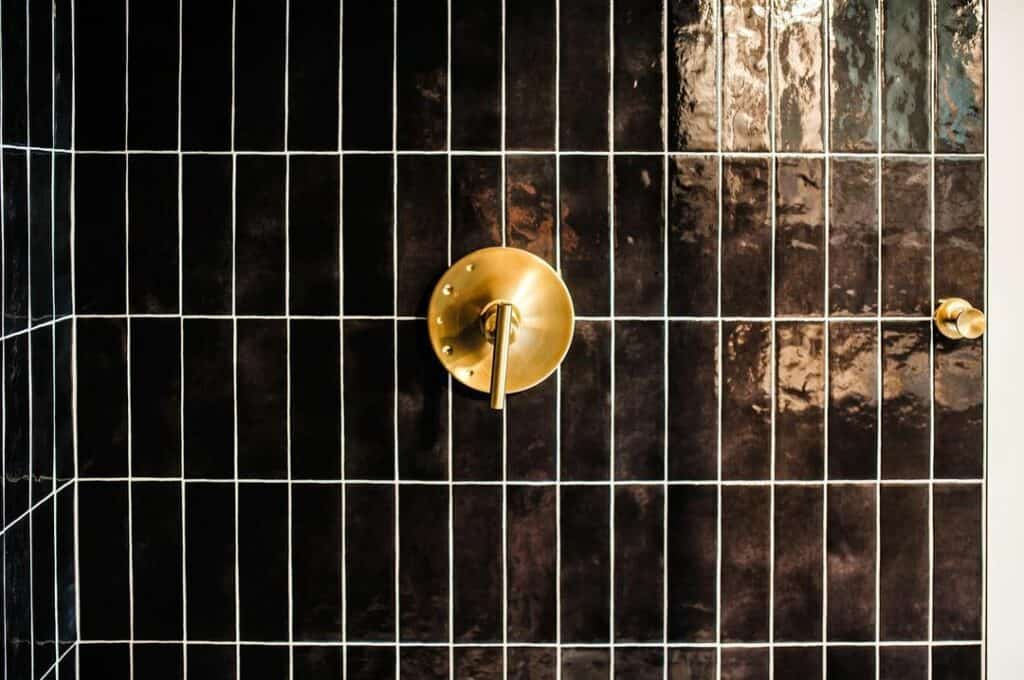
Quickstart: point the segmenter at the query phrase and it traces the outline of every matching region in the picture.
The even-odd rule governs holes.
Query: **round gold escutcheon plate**
[[[510,393],[526,390],[542,381],[555,371],[565,356],[571,343],[574,329],[574,308],[568,289],[557,272],[544,260],[524,250],[507,247],[491,247],[475,251],[459,260],[441,277],[430,298],[427,320],[432,347],[444,367],[460,382],[473,389],[488,393],[490,385],[494,346],[492,310],[498,303],[512,304],[512,330],[509,348],[506,391]]]

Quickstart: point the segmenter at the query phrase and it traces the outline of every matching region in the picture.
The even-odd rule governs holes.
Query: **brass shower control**
[[[505,393],[515,393],[536,385],[553,373],[567,353],[574,332],[574,308],[569,291],[556,271],[542,259],[524,250],[504,247],[492,247],[475,251],[457,262],[441,277],[430,299],[427,319],[431,343],[439,360],[458,381],[478,391],[490,393],[491,408],[504,409]]]
[[[961,298],[947,298],[941,300],[934,317],[937,328],[941,334],[950,339],[975,339],[983,335],[986,329],[986,318],[983,312],[975,308],[967,301]]]

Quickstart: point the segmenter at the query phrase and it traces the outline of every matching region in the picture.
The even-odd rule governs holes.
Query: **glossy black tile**
[[[26,7],[15,3],[11,3],[0,10],[0,30],[6,38],[0,52],[4,67],[2,94],[6,105],[2,113],[2,139],[4,144],[26,145],[28,130],[28,101],[25,85],[28,78],[27,51],[28,39]]]
[[[507,637],[512,642],[554,642],[556,638],[556,559],[557,546],[556,507],[557,489],[550,486],[508,486],[506,501],[507,545]]]
[[[291,595],[292,639],[303,641],[342,641],[342,575],[343,553],[342,548],[343,522],[342,488],[340,484],[293,484],[291,492]]]
[[[929,495],[927,486],[915,485],[881,486],[880,501],[880,515],[879,616],[879,639],[907,641],[928,639],[929,625]]]
[[[506,161],[506,181],[507,245],[524,249],[545,260],[554,267],[555,263],[556,231],[555,226],[555,188],[556,157],[552,155],[531,155],[527,156],[507,156]]]
[[[395,637],[395,521],[395,488],[390,485],[348,485],[345,492],[345,550],[347,555],[360,555],[358,560],[347,559],[345,576],[347,641],[393,641]],[[353,660],[349,650],[349,664]]]
[[[400,538],[399,565],[399,634],[402,641],[432,641],[448,639],[449,575],[448,568],[448,554],[449,498],[448,489],[442,486],[401,486],[399,496],[399,534]]]
[[[27,6],[28,24],[28,114],[28,138],[33,146],[47,148],[53,147],[53,33],[53,3],[49,0],[28,0]],[[47,669],[37,669],[39,674]]]
[[[190,483],[185,487],[185,550],[187,556],[203,555],[202,560],[187,559],[185,567],[185,584],[187,604],[187,634],[193,638],[214,641],[235,640],[236,632],[235,538],[236,534],[235,519],[236,491],[234,485],[217,483]]]
[[[503,651],[494,647],[483,648],[463,647],[455,650],[453,662],[454,670],[454,677],[460,680],[499,680],[504,677]]]
[[[614,259],[614,310],[619,315],[662,315],[665,309],[664,294],[665,267],[664,256],[665,223],[663,187],[663,159],[652,156],[619,156],[614,159]]]
[[[359,3],[345,7],[342,17],[342,84],[341,88],[342,132],[342,148],[357,150],[392,149],[394,48],[393,41],[394,8],[392,3]]]
[[[507,479],[516,481],[531,480],[557,480],[558,435],[557,378],[553,375],[529,390],[508,399],[505,418],[506,428],[505,442]]]
[[[172,150],[178,147],[179,49],[182,41],[179,34],[179,3],[151,3],[144,0],[128,0],[128,103],[128,149]]]
[[[72,308],[72,261],[73,257],[71,231],[72,202],[71,197],[71,181],[72,159],[71,154],[55,153],[53,157],[52,204],[53,238],[53,266],[54,314],[59,317],[71,314]]]
[[[876,323],[831,323],[829,325],[828,472],[829,479],[874,479],[877,473],[878,427],[878,336]]]
[[[236,322],[236,365],[237,473],[240,478],[286,478],[288,474],[287,397],[288,345],[286,320],[241,319]]]
[[[182,400],[184,476],[191,478],[230,478],[234,476],[234,323],[228,319],[185,319],[182,326],[183,367]]]
[[[554,680],[557,676],[557,655],[554,648],[532,647],[509,647],[508,652],[508,680]]]
[[[182,280],[182,312],[188,314],[229,314],[233,308],[233,250],[232,213],[233,159],[227,156],[201,155],[182,156],[181,240]]]
[[[695,486],[673,485],[668,490],[667,591],[668,614],[667,631],[669,640],[677,642],[713,642],[716,638],[717,594],[717,493],[713,486]]]
[[[609,563],[610,555],[609,513],[610,493],[609,488],[600,486],[562,486],[561,492],[561,638],[563,642],[596,643],[609,641],[610,587]]]
[[[607,680],[610,676],[611,655],[609,649],[593,648],[567,648],[563,650],[561,670],[563,680]]]
[[[773,590],[774,618],[774,641],[803,642],[820,640],[822,635],[823,598],[822,567],[823,542],[822,528],[823,492],[818,486],[780,486],[775,491]]]
[[[340,49],[341,9],[340,3],[318,3],[314,5],[298,3],[288,6],[288,110],[288,149],[325,151],[336,150],[339,144],[339,97],[341,57]]]
[[[883,150],[887,152],[923,152],[929,150],[932,115],[929,94],[932,54],[930,37],[932,22],[931,3],[926,0],[890,0],[884,3],[882,17],[882,69],[883,77],[882,128]]]
[[[634,679],[639,680],[660,680],[663,676],[663,650],[658,648],[640,648],[617,647],[614,652],[615,660],[615,676],[616,680]]]
[[[769,134],[769,74],[768,70],[769,22],[769,4],[764,0],[723,0],[721,24],[722,28],[722,146],[727,151],[768,151],[770,147]]]
[[[781,678],[822,678],[823,650],[816,646],[801,646],[799,647],[776,647],[773,651],[773,668],[776,675]],[[874,650],[869,650],[872,654]]]
[[[74,201],[74,309],[77,314],[123,314],[126,310],[126,212],[125,203],[126,179],[125,158],[117,155],[101,155],[75,154],[73,172],[75,178]],[[10,181],[5,171],[5,182]]]
[[[132,553],[132,595],[138,605],[134,607],[133,630],[140,640],[179,640],[183,632],[183,593],[177,585],[182,583],[182,487],[178,481],[170,482],[136,482],[131,484]]]
[[[73,323],[70,319],[54,325],[54,353],[53,357],[54,383],[54,434],[56,476],[59,484],[75,477],[75,452],[74,448],[73,415],[72,339]]]
[[[401,149],[442,150],[447,147],[448,56],[447,51],[449,2],[445,0],[431,0],[427,2],[406,1],[397,3],[396,120],[397,147]]]
[[[391,321],[373,320],[345,320],[342,327],[343,367],[343,398],[344,410],[343,434],[345,451],[344,474],[347,479],[392,479],[395,475],[393,450],[395,443],[394,421],[395,389],[393,382],[394,325]]]
[[[77,680],[78,675],[77,666],[78,663],[76,654],[66,654],[61,660],[59,664],[59,671],[60,677],[65,678],[65,680]]]
[[[359,678],[379,678],[383,680],[395,680],[396,664],[395,658],[396,648],[372,646],[370,647],[349,647],[346,651],[347,668],[344,677]]]
[[[78,581],[75,570],[75,488],[69,485],[56,495],[56,566],[55,581],[57,600],[57,621],[58,649],[61,655],[68,651],[78,639],[76,604]],[[62,665],[60,672],[64,678],[64,669]],[[73,659],[74,654],[68,655]]]
[[[875,314],[878,306],[879,222],[877,185],[878,179],[878,163],[872,160],[854,159],[832,159],[830,166],[829,274],[829,310],[832,315],[851,316]]]
[[[286,312],[286,218],[286,189],[287,179],[286,158],[280,156],[254,155],[241,155],[236,158],[235,241],[235,309],[237,314],[264,315],[278,315]]]
[[[493,642],[502,640],[503,603],[502,524],[502,494],[500,488],[489,486],[458,486],[453,489],[453,576],[454,590],[452,594],[453,620],[453,637],[456,642]]]
[[[986,90],[984,44],[984,3],[980,0],[941,0],[937,3],[936,34],[935,135],[936,150],[940,152],[953,152],[982,153],[985,149]]]
[[[300,678],[313,677],[338,678],[344,677],[344,669],[343,648],[339,646],[297,646],[292,649],[292,662],[295,676]],[[350,652],[359,650],[357,648],[350,648]]]
[[[80,150],[125,150],[127,132],[125,123],[127,99],[126,85],[127,67],[126,45],[128,29],[127,19],[128,3],[95,3],[74,0],[74,60],[73,64],[75,147]],[[9,59],[5,48],[4,53],[4,65],[5,77],[19,63]],[[16,101],[16,97],[4,96],[5,103]],[[16,34],[5,29],[4,35]]]
[[[717,55],[718,41],[716,24],[719,7],[709,0],[668,0],[667,19],[669,53],[666,58],[668,66],[667,70],[668,122],[669,149],[678,151],[713,150],[717,148],[718,134]]]
[[[128,406],[127,327],[124,319],[77,319],[75,337],[77,377],[75,383],[77,422],[77,469],[79,477],[98,477],[125,476],[128,472]],[[8,409],[14,402],[8,400]]]
[[[723,162],[722,177],[721,292],[721,315],[736,315],[769,316],[771,309],[772,245],[772,209],[770,160],[754,158],[725,158]]]
[[[30,325],[53,318],[54,277],[53,210],[52,155],[48,152],[30,152],[28,190],[30,195],[28,222],[29,226],[28,255],[31,266],[29,277],[29,301],[31,312]]]
[[[929,477],[930,463],[930,360],[931,324],[926,321],[909,323],[887,322],[882,325],[882,345],[881,472],[883,478],[902,478],[921,479]]]
[[[878,4],[873,0],[834,0],[829,11],[830,25],[830,76],[831,150],[845,152],[868,152],[877,150],[878,138]]]
[[[983,498],[981,485],[935,485],[933,494],[933,525],[939,529],[934,531],[933,546],[933,635],[936,639],[951,640],[977,640],[983,637],[983,574],[982,555],[984,543],[983,524]]]
[[[400,660],[399,677],[414,680],[444,680],[449,678],[449,650],[443,647],[439,648],[429,647],[407,647],[400,650]]]
[[[72,8],[73,0],[57,0],[47,4],[47,11],[53,13],[53,82],[54,146],[61,149],[71,149],[71,117],[73,80],[72,71],[73,48],[72,31]]]
[[[271,680],[288,677],[290,672],[290,648],[282,646],[248,645],[241,645],[239,652],[239,677],[254,680]]]
[[[187,661],[186,675],[190,677],[207,677],[213,680],[231,680],[236,677],[237,670],[236,666],[237,656],[236,650],[228,646],[216,645],[189,644],[186,651]]]
[[[505,70],[505,144],[508,149],[550,149],[554,146],[555,124],[556,15],[556,0],[539,0],[516,6],[512,12],[506,11],[504,18]]]
[[[288,277],[289,310],[291,314],[308,315],[337,315],[339,311],[339,276],[340,163],[338,157],[325,155],[309,156],[294,155],[289,157],[288,240],[289,266]]]
[[[875,673],[875,651],[869,647],[850,647],[834,646],[827,649],[827,679],[832,680],[859,680],[863,678],[874,677]]]
[[[929,651],[927,647],[901,646],[897,647],[880,647],[879,652],[879,661],[878,676],[880,680],[924,680],[928,677]]]
[[[302,479],[339,479],[341,475],[341,404],[340,326],[336,320],[291,320],[290,325],[290,404],[291,477]]]
[[[568,353],[561,366],[561,407],[560,442],[561,478],[565,480],[594,480],[609,479],[609,465],[611,445],[611,321],[577,321],[573,340]]]
[[[355,156],[345,156],[343,161],[342,220],[342,233],[343,311],[349,315],[394,313],[393,287],[394,283],[393,240],[394,236],[392,159],[386,156]]]
[[[750,647],[746,648],[727,648],[722,650],[720,676],[721,680],[762,680],[770,677],[771,670],[770,651],[765,647]]]
[[[668,258],[668,314],[684,316],[714,316],[717,309],[719,190],[718,162],[712,157],[674,157],[669,159]]]
[[[721,489],[721,608],[720,634],[723,642],[756,642],[768,639],[770,583],[769,566],[772,557],[770,553],[770,489],[766,487],[727,486]],[[723,653],[723,678],[725,674],[726,657]]]
[[[934,428],[942,436],[934,436],[934,476],[940,478],[976,479],[984,476],[984,345],[978,341],[953,341],[936,335],[934,349]]]
[[[721,457],[722,479],[769,479],[771,471],[771,345],[772,341],[770,323],[727,322],[722,324],[722,356]]]
[[[502,69],[501,38],[503,16],[502,7],[497,0],[486,0],[472,3],[454,3],[451,9],[451,75],[452,80],[451,103],[451,144],[453,149],[497,149],[501,142],[501,95]]]
[[[288,532],[289,510],[288,485],[281,483],[243,483],[238,486],[237,566],[238,580],[237,595],[240,639],[265,641],[288,639],[289,605],[289,555]]]
[[[576,313],[586,315],[606,315],[610,307],[609,260],[609,242],[611,235],[608,194],[609,176],[607,158],[595,156],[558,156],[559,169],[560,225],[560,273],[572,292]]]
[[[397,314],[425,316],[430,294],[437,281],[448,267],[448,170],[446,157],[442,155],[425,156],[403,156],[398,159],[397,223],[396,228],[397,250]]]
[[[947,646],[933,647],[931,651],[932,657],[931,663],[933,680],[979,680],[983,677],[982,670],[982,651],[980,646],[973,645],[969,646]]]
[[[268,151],[286,149],[286,113],[285,108],[288,12],[287,0],[271,0],[254,5],[235,5],[233,42],[235,53],[233,113],[234,119],[234,148],[242,151],[253,150]]]
[[[827,506],[828,510],[826,531],[827,539],[827,636],[830,641],[872,641],[875,636],[875,586],[877,537],[875,520],[877,499],[875,487],[866,485],[833,485],[828,488]]]
[[[614,607],[614,633],[616,642],[651,642],[661,640],[663,635],[663,602],[664,594],[663,567],[664,493],[661,487],[645,485],[641,486],[620,486],[615,488],[614,556],[615,576],[613,585]]]
[[[54,500],[49,498],[30,513],[33,539],[31,555],[32,577],[32,651],[35,680],[40,680],[55,664],[57,657],[57,648],[55,636],[56,617],[55,604],[55,590],[53,586],[55,563],[55,531]]]
[[[560,3],[559,48],[559,136],[560,148],[564,150],[606,150],[609,143],[609,107],[592,105],[599,93],[610,94],[610,4],[601,0],[566,0]]]
[[[53,330],[48,327],[41,327],[29,333],[31,385],[29,395],[32,412],[31,425],[31,497],[33,505],[55,490],[55,452],[54,443],[55,421],[54,398],[54,337]],[[61,413],[62,418],[68,414]]]
[[[937,300],[956,295],[979,305],[985,295],[985,192],[986,182],[984,161],[980,159],[962,160],[938,159],[935,163],[935,246],[935,295]]]
[[[130,322],[131,344],[131,381],[132,475],[146,477],[172,477],[181,475],[182,435],[181,374],[182,364],[181,321],[177,319],[151,318],[132,318]]]
[[[820,159],[800,158],[781,158],[776,161],[776,207],[774,284],[775,292],[775,313],[782,316],[823,314],[824,309],[825,249],[825,226],[824,161]]]
[[[30,246],[29,184],[28,153],[24,151],[5,149],[2,157],[3,219],[4,229],[3,278],[4,288],[3,333],[8,334],[25,329],[29,324]]]
[[[122,643],[115,644],[81,644],[76,653],[78,657],[77,675],[83,679],[98,677],[106,678],[110,680],[128,680],[131,676],[130,645]]]
[[[824,438],[825,328],[823,323],[779,322],[776,327],[775,349],[776,355],[775,380],[775,476],[779,479],[823,479],[825,436]]]
[[[669,677],[673,680],[714,680],[717,676],[717,651],[712,649],[690,648],[673,648],[668,651],[668,661]]]
[[[6,657],[5,664],[8,673],[12,676],[32,678],[32,600],[30,522],[20,521],[10,526],[4,536],[3,548],[4,560],[5,619],[4,636]]]
[[[662,150],[664,146],[663,134],[665,122],[662,115],[663,80],[666,40],[663,34],[664,0],[639,0],[628,4],[613,5],[614,39],[613,79],[614,89],[613,103],[614,145],[616,150]]]
[[[718,326],[712,323],[670,322],[668,329],[668,453],[668,478],[678,480],[716,479],[718,466]]]
[[[28,336],[23,334],[3,340],[4,377],[4,470],[3,497],[6,522],[12,521],[30,508],[31,415],[30,408],[30,372]]]
[[[663,321],[618,321],[614,323],[615,363],[614,370],[615,388],[614,423],[615,469],[615,480],[649,480],[660,479],[664,476],[665,440],[665,403],[664,364],[666,327]]]
[[[449,393],[448,386],[448,374],[437,361],[420,321],[403,320],[397,323],[398,356],[397,377],[397,398],[398,420],[397,424],[399,476],[404,479],[419,480],[446,480],[448,476],[449,447],[448,442],[449,429],[448,414]]]
[[[775,151],[820,151],[823,147],[824,113],[824,90],[822,84],[824,76],[823,1],[799,2],[792,0],[778,0],[774,3],[771,23],[773,32],[772,71],[775,118]]]
[[[181,55],[181,146],[187,150],[230,150],[235,148],[232,137],[234,64],[234,33],[235,17],[233,0],[181,0],[181,34],[188,37]]]
[[[451,174],[452,214],[451,259],[457,259],[479,248],[503,244],[501,201],[502,192],[501,181],[501,158],[486,156],[453,156]]]
[[[183,676],[184,672],[184,645],[178,644],[147,644],[135,643],[132,650],[134,670],[139,676],[154,680],[174,680]]]
[[[129,531],[129,509],[128,484],[117,482],[78,482],[77,487],[77,536],[78,581],[77,585],[81,616],[78,623],[81,640],[124,640],[130,638]],[[8,544],[16,536],[16,532],[7,536]],[[8,559],[8,575],[12,568]],[[96,677],[84,673],[84,677]]]

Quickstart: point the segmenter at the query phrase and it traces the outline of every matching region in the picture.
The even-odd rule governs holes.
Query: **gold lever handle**
[[[513,314],[513,306],[509,303],[498,303],[496,307],[496,316],[490,390],[490,404],[492,409],[499,410],[504,409],[509,359],[509,348],[511,341]]]
[[[983,335],[986,329],[986,318],[983,312],[975,308],[967,301],[961,298],[947,298],[941,300],[934,317],[937,328],[942,335],[951,339],[975,339]]]

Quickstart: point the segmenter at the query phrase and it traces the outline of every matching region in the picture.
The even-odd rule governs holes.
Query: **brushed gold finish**
[[[436,285],[429,302],[427,319],[431,344],[439,360],[458,381],[475,390],[491,393],[492,408],[499,409],[504,406],[504,393],[516,393],[536,385],[552,374],[566,355],[573,336],[575,316],[570,292],[556,271],[542,259],[524,250],[504,247],[491,247],[475,251],[453,264]],[[507,345],[507,358],[501,356]],[[507,334],[502,333],[507,322]]]
[[[986,329],[986,318],[983,312],[975,308],[967,301],[961,298],[947,298],[940,301],[934,317],[937,328],[941,334],[950,339],[975,339],[982,336]]]

